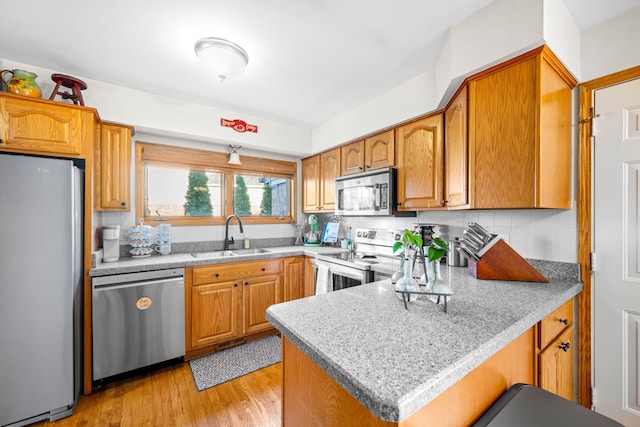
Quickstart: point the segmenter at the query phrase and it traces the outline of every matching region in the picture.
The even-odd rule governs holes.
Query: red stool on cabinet
[[[81,80],[71,76],[60,74],[52,74],[51,77],[54,82],[56,82],[56,85],[49,99],[49,100],[53,100],[56,95],[61,95],[62,99],[71,99],[74,104],[78,104],[84,106],[84,102],[82,96],[81,91],[86,89],[87,87],[86,83]],[[64,91],[60,91],[60,86],[66,87],[71,89],[71,93]]]

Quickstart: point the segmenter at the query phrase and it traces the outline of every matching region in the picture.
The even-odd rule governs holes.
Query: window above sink
[[[140,142],[136,143],[136,216],[144,218],[146,223],[159,223],[167,220],[173,225],[222,225],[229,214],[240,215],[244,224],[266,224],[289,223],[295,219],[294,199],[295,189],[296,163],[244,156],[241,165],[228,165],[228,154],[171,146]]]

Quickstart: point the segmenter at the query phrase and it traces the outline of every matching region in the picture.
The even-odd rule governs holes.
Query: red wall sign
[[[220,122],[221,126],[225,127],[229,127],[233,129],[238,132],[243,132],[241,133],[247,132],[258,133],[258,126],[256,125],[248,124],[244,121],[239,119],[231,120],[221,118]]]

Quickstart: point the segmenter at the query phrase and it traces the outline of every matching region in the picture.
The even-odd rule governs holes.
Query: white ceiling
[[[12,2],[4,6],[0,18],[0,57],[72,75],[152,92],[242,113],[255,115],[305,127],[315,127],[432,68],[440,53],[448,29],[494,0],[402,0],[395,2],[380,0],[236,0],[232,1],[200,0],[169,1],[165,0],[32,0],[22,5]],[[221,83],[201,69],[193,49],[195,41],[203,37],[222,37],[237,43],[249,53],[250,61],[241,77]],[[586,28],[639,5],[640,0],[564,0],[579,28]]]

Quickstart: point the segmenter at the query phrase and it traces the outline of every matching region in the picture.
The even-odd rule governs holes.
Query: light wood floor
[[[62,427],[67,426],[123,426],[128,427],[151,426],[170,426],[265,427],[281,425],[281,391],[282,371],[280,363],[271,366],[200,392],[197,391],[188,363],[186,362],[160,369],[131,378],[113,383],[89,396],[82,396],[72,416],[52,423],[48,422],[39,423],[38,426]]]

